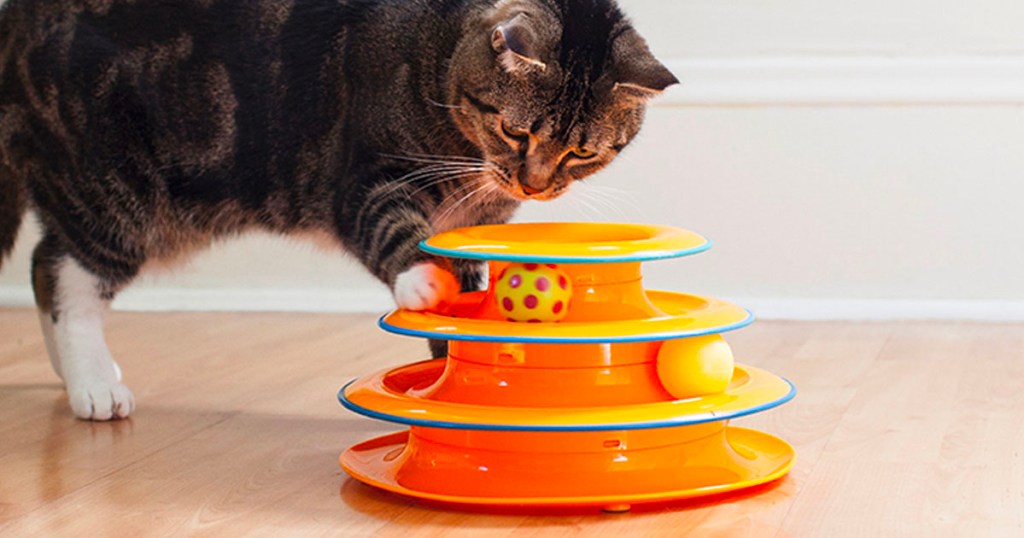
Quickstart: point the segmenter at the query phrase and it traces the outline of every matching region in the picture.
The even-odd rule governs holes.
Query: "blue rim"
[[[675,251],[650,251],[643,253],[624,255],[594,256],[543,256],[524,254],[508,254],[485,252],[470,252],[429,246],[426,239],[419,243],[419,248],[428,253],[442,257],[466,259],[484,261],[500,261],[530,263],[559,263],[570,264],[634,262],[659,260],[675,258],[701,253],[711,248],[714,243],[707,238],[703,244],[687,249]]]
[[[350,381],[338,392],[338,400],[346,408],[354,412],[371,418],[394,423],[416,426],[450,429],[500,431],[527,431],[572,432],[650,429],[700,424],[734,419],[764,411],[781,405],[793,399],[796,394],[796,388],[787,378],[780,378],[791,387],[787,394],[778,399],[743,410],[717,414],[713,412],[696,415],[691,415],[664,420],[644,422],[584,425],[504,425],[439,421],[401,417],[371,410],[353,403],[345,395],[345,390],[357,380]]]
[[[746,318],[734,324],[691,331],[655,333],[620,337],[601,336],[587,337],[536,337],[481,335],[472,335],[426,331],[402,328],[386,322],[387,313],[378,319],[378,326],[389,333],[415,337],[477,342],[516,343],[570,344],[587,343],[627,343],[688,338],[728,332],[748,326],[756,319],[750,310],[744,309],[747,314]]]

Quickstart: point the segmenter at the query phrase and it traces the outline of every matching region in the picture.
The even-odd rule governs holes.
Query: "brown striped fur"
[[[39,307],[57,320],[61,309],[55,297],[55,264],[69,256],[102,282],[97,291],[106,301],[133,279],[147,262],[181,256],[220,238],[257,228],[283,234],[326,234],[361,261],[378,278],[393,287],[397,274],[430,257],[416,249],[418,241],[444,228],[506,221],[523,199],[551,199],[609,162],[638,133],[647,97],[675,82],[610,0],[9,0],[0,13],[0,260],[12,248],[22,216],[31,204],[38,212],[45,234],[33,258],[33,281]],[[452,266],[466,288],[479,281],[472,263]]]

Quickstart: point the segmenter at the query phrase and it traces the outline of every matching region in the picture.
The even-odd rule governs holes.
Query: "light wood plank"
[[[606,514],[585,510],[461,510],[425,504],[371,489],[347,478],[337,466],[337,454],[351,444],[398,428],[346,413],[335,401],[336,390],[351,378],[427,356],[423,341],[380,333],[372,316],[277,314],[112,314],[107,337],[140,404],[131,421],[88,423],[71,419],[58,378],[50,371],[33,311],[0,309],[0,535],[204,535],[481,536],[727,536],[1019,536],[1024,524],[1024,390],[1024,326],[950,323],[760,323],[727,336],[740,360],[790,378],[801,390],[796,400],[781,408],[735,421],[785,438],[798,449],[798,462],[788,478],[766,488],[712,499],[636,508],[627,514]]]

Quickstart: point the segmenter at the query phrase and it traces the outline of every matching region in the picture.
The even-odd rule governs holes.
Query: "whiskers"
[[[428,189],[437,188],[442,195],[442,199],[437,205],[432,220],[436,223],[443,223],[454,218],[460,210],[470,205],[485,202],[501,190],[495,182],[507,175],[502,168],[481,158],[453,155],[436,155],[415,153],[397,154],[382,154],[381,157],[421,165],[411,172],[390,181],[373,193],[369,202],[396,195],[411,197]]]
[[[436,187],[448,182],[456,182],[486,172],[491,166],[486,160],[460,156],[436,156],[420,154],[394,155],[390,154],[381,154],[382,157],[423,165],[401,176],[388,181],[383,187],[376,189],[368,203],[385,197],[389,197],[402,192],[403,196],[411,197],[429,188]]]
[[[631,209],[630,214],[638,214],[643,212],[631,192],[617,188],[578,181],[563,197],[578,207],[588,220],[607,221],[623,221],[632,220],[622,206],[626,205]]]
[[[464,163],[468,163],[489,164],[486,160],[479,158],[460,155],[439,155],[416,153],[395,154],[383,153],[379,153],[380,156],[395,160],[414,162],[418,163],[439,164]]]
[[[429,98],[425,98],[425,101],[430,105],[442,108],[449,109],[460,110],[464,110],[464,107],[459,105],[452,105],[439,102],[433,100]]]
[[[479,175],[447,194],[438,207],[441,212],[432,220],[441,228],[448,228],[453,227],[449,222],[464,206],[471,202],[477,203],[486,201],[501,191],[489,174],[500,174],[500,171],[492,167],[485,173]]]

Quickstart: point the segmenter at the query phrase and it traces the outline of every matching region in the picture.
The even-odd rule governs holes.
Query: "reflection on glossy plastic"
[[[710,247],[710,242],[700,235],[673,227],[637,224],[595,223],[523,223],[464,228],[436,235],[421,243],[422,249],[433,254],[455,258],[548,263],[605,263],[629,261],[646,261],[684,256],[699,253]]]
[[[602,429],[646,429],[726,420],[765,410],[783,404],[794,396],[794,388],[785,380],[755,367],[738,365],[726,391],[676,401],[661,385],[653,361],[607,367],[534,367],[523,365],[490,365],[451,357],[413,364],[379,372],[351,383],[338,395],[345,406],[359,413],[397,423],[472,429],[512,429],[528,431],[575,431]]]
[[[381,437],[356,445],[341,455],[340,464],[346,471],[367,484],[392,492],[435,501],[479,505],[500,505],[591,506],[604,507],[674,500],[710,495],[751,487],[776,480],[787,473],[795,461],[792,447],[774,436],[752,430],[713,423],[705,426],[679,428],[680,432],[659,430],[577,433],[560,437],[549,432],[532,439],[522,432],[475,432],[452,439],[434,436],[445,431],[420,428]]]
[[[446,502],[491,505],[593,505],[620,512],[632,504],[688,498],[745,488],[780,478],[793,466],[794,452],[786,442],[760,432],[728,426],[728,420],[778,406],[795,396],[792,384],[759,368],[739,364],[720,381],[695,385],[716,388],[687,399],[672,397],[659,377],[658,358],[666,340],[718,334],[744,326],[753,320],[746,310],[718,299],[644,289],[639,261],[690,255],[708,248],[709,242],[695,233],[662,226],[581,223],[488,226],[457,230],[429,238],[421,247],[435,254],[489,261],[490,285],[485,291],[462,294],[456,303],[439,312],[396,311],[382,318],[381,327],[394,333],[449,339],[449,357],[384,370],[350,383],[338,395],[343,406],[370,417],[410,425],[410,430],[360,443],[341,455],[342,468],[366,484],[410,496]],[[508,316],[510,308],[552,307],[561,300],[559,321],[517,322],[507,318],[537,321],[532,315]],[[662,375],[702,375],[703,368],[666,368],[662,353]],[[540,296],[562,277],[571,296]],[[521,263],[502,283],[499,297],[496,281],[511,262]]]

